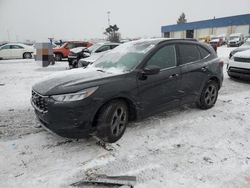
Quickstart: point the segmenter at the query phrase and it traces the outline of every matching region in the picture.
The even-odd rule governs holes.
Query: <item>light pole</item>
[[[110,16],[111,12],[109,11],[107,12],[108,18],[108,26],[110,26]]]

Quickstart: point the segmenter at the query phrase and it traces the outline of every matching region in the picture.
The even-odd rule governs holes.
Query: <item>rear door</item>
[[[178,93],[181,78],[180,75],[180,69],[177,65],[176,48],[174,44],[165,45],[158,49],[151,57],[147,62],[145,66],[150,65],[155,65],[160,67],[161,69],[160,73],[155,75],[146,76],[146,78],[142,79],[138,77],[138,94],[141,106],[142,106],[145,116],[163,111],[164,110],[178,105],[180,100]]]
[[[10,45],[5,45],[1,47],[0,50],[0,58],[6,59],[10,59],[11,57],[11,52]]]
[[[210,54],[210,52],[206,50],[206,49],[199,45],[194,43],[179,43],[178,46],[179,62],[181,70],[182,78],[181,82],[180,91],[181,92],[183,97],[182,102],[183,104],[192,102],[196,101],[200,94],[201,87],[204,81],[207,79],[208,75],[208,63],[206,59],[207,59]]]

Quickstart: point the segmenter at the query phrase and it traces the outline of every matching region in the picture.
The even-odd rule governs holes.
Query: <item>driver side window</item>
[[[161,48],[151,57],[147,63],[147,65],[154,65],[158,66],[162,69],[174,67],[177,65],[175,45],[167,45]]]

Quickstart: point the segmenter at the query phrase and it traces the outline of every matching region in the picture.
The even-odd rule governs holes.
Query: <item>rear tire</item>
[[[119,140],[123,135],[126,129],[126,126],[128,122],[128,108],[125,102],[124,102],[120,100],[114,100],[103,106],[101,109],[97,119],[97,136],[104,141],[109,143],[113,143]]]
[[[209,80],[203,89],[199,100],[197,103],[197,106],[202,109],[209,109],[213,107],[217,100],[219,87],[217,82],[213,80]]]
[[[32,54],[29,52],[25,52],[23,55],[23,59],[31,59],[32,58]]]

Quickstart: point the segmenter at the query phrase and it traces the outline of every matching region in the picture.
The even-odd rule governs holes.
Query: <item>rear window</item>
[[[210,57],[210,52],[204,48],[200,46],[198,46],[199,52],[200,50],[201,59],[204,59],[208,57],[209,55]]]
[[[180,59],[180,63],[183,64],[191,63],[192,62],[199,61],[201,59],[199,49],[198,51],[197,45],[191,44],[179,44]]]

